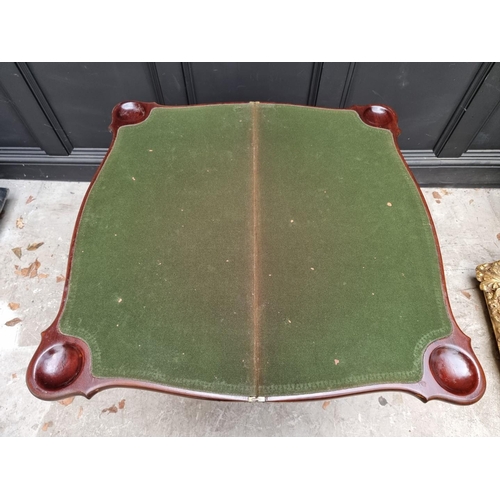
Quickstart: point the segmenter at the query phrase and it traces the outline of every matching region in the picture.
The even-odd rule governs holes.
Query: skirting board
[[[431,150],[403,150],[402,153],[416,178],[420,186],[500,188],[500,150],[477,150],[465,153],[459,158],[437,158]],[[101,162],[107,150],[103,148],[75,148],[69,156],[50,156],[37,148],[0,148],[0,179],[41,180],[90,182],[94,174]]]

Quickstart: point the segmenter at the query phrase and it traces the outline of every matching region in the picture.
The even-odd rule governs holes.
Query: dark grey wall
[[[479,132],[471,144],[470,149],[475,150],[475,149],[486,150],[500,150],[500,106],[497,106],[495,110],[493,111],[491,116]]]
[[[21,120],[16,111],[5,95],[0,86],[0,148],[7,147],[36,147],[37,143]]]
[[[345,106],[383,102],[397,111],[401,132],[399,143],[401,149],[432,149],[480,67],[479,63],[368,63],[356,65],[350,90]]]
[[[298,62],[294,63],[0,63],[0,178],[33,176],[70,179],[90,176],[112,139],[108,129],[111,110],[116,103],[127,100],[155,101],[161,104],[177,105],[250,101],[277,102],[336,108],[343,108],[358,104],[387,104],[397,111],[401,131],[399,144],[411,166],[426,168],[426,183],[431,183],[434,174],[437,182],[446,183],[446,171],[450,174],[450,183],[456,183],[457,175],[450,170],[437,172],[431,168],[464,168],[463,153],[468,151],[469,170],[477,159],[474,150],[494,150],[480,155],[484,174],[477,177],[488,184],[495,184],[500,165],[500,65],[492,63],[322,63]],[[472,174],[468,171],[467,177],[469,185]],[[446,158],[456,158],[446,164]]]

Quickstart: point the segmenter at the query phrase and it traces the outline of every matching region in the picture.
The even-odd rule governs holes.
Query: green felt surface
[[[61,321],[61,331],[83,338],[90,345],[92,352],[92,369],[95,376],[136,378],[197,390],[247,394],[253,390],[252,351],[251,295],[248,284],[252,278],[251,259],[251,200],[247,194],[251,180],[251,117],[246,107],[206,108],[154,110],[145,123],[120,128],[114,147],[87,201],[77,237],[68,300]]]
[[[364,125],[356,113],[279,106],[261,108],[260,128],[262,247],[261,293],[264,298],[261,350],[263,366],[261,392],[265,396],[318,392],[378,382],[412,382],[421,379],[423,350],[431,341],[451,333],[451,326],[443,302],[436,249],[428,218],[419,195],[393,143],[392,133]]]
[[[452,332],[441,289],[437,254],[431,230],[421,199],[395,148],[391,132],[364,125],[355,112],[328,110],[281,105],[247,104],[153,110],[145,123],[120,128],[113,148],[88,198],[77,236],[68,297],[60,324],[62,332],[82,338],[91,348],[93,374],[100,377],[125,377],[157,382],[176,387],[217,393],[256,396],[303,394],[382,382],[411,382],[421,379],[423,350],[432,341]]]

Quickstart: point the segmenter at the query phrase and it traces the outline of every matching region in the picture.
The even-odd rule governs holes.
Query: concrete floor
[[[32,397],[25,384],[26,367],[38,344],[40,332],[52,322],[60,305],[64,282],[56,279],[65,273],[70,240],[77,213],[88,184],[33,181],[1,181],[1,185],[10,188],[9,198],[0,222],[0,415],[0,435],[5,436],[500,436],[500,361],[483,298],[475,278],[475,265],[500,259],[500,190],[458,189],[423,189],[436,225],[441,245],[451,305],[458,324],[472,340],[473,347],[485,371],[488,385],[485,396],[476,404],[465,407],[435,401],[425,404],[410,395],[394,392],[356,396],[324,402],[273,404],[224,403],[202,401],[130,389],[111,389],[98,394],[90,401],[80,397],[62,402],[45,402]],[[27,278],[16,275],[14,265],[28,266],[36,257],[39,261],[41,278]],[[39,242],[45,242],[38,250],[27,252],[26,246]],[[10,327],[4,324],[17,316],[23,321]],[[10,249],[23,247],[21,261]],[[25,223],[22,229],[16,228],[16,220],[21,217]],[[8,303],[20,303],[19,309],[12,311]],[[26,204],[29,196],[35,199]]]

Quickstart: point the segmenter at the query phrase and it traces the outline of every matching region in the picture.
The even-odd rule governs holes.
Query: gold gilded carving
[[[480,284],[480,288],[484,293],[496,339],[500,350],[500,261],[496,261],[497,262],[483,264],[476,267],[476,277]]]

